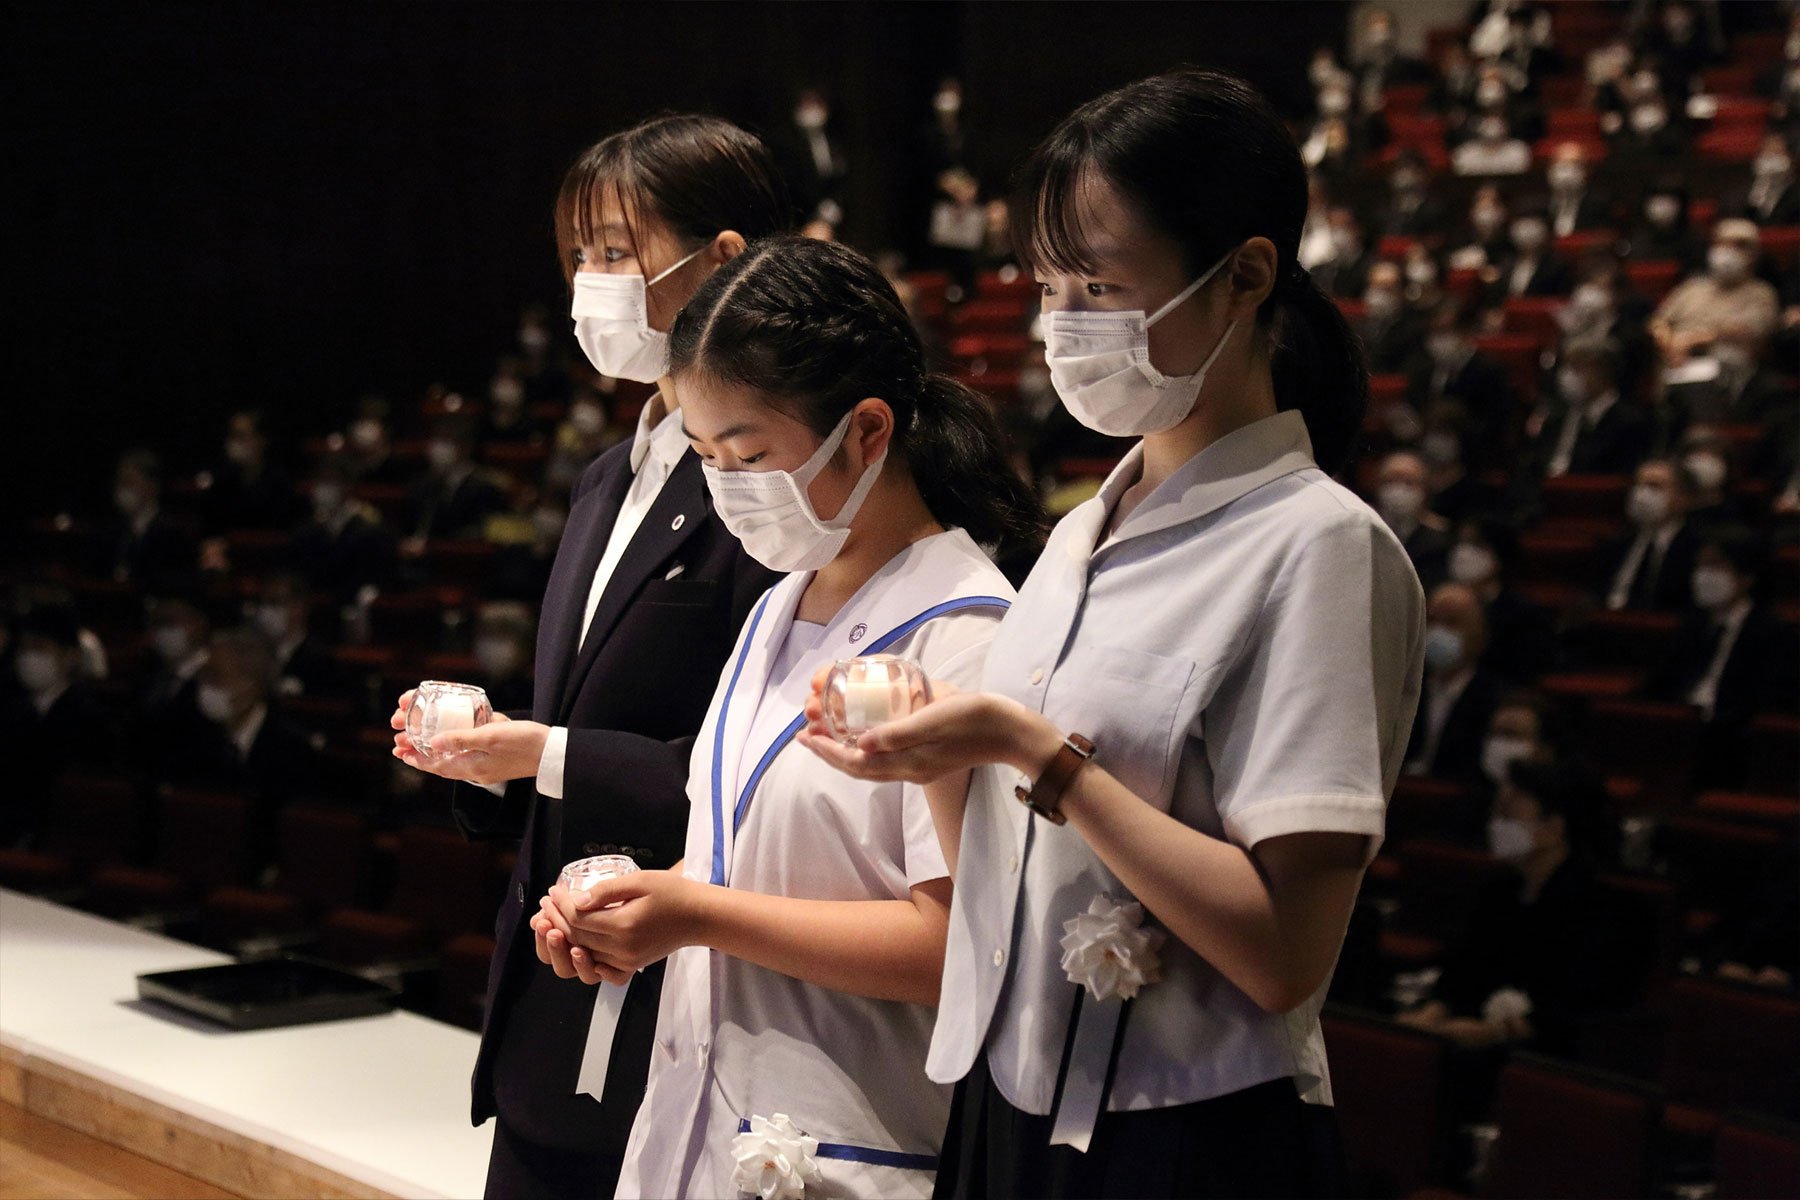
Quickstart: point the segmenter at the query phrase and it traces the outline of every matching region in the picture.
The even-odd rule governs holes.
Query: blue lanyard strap
[[[911,1153],[845,1144],[820,1142],[814,1152],[817,1157],[850,1161],[908,1169],[936,1171],[940,1161],[936,1155]],[[741,1118],[738,1133],[750,1132],[750,1121]]]
[[[714,736],[712,783],[713,797],[713,854],[711,882],[719,886],[726,882],[723,848],[723,814],[722,763],[723,745],[729,706],[767,600],[766,596],[753,617],[723,702]],[[973,596],[947,601],[925,610],[879,638],[862,651],[863,655],[879,654],[929,621],[952,612],[975,608],[995,608],[1004,611],[1010,608],[1010,601],[994,596]],[[802,712],[780,732],[759,760],[742,790],[732,814],[734,834],[743,825],[753,796],[768,768],[807,722]]]

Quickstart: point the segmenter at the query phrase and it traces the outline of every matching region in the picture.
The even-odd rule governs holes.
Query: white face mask
[[[1432,626],[1427,629],[1423,650],[1425,667],[1434,671],[1448,670],[1462,663],[1465,649],[1463,635],[1457,631],[1441,626]]]
[[[476,640],[473,646],[473,652],[484,673],[491,678],[510,674],[518,665],[520,655],[516,644],[508,638],[483,637]]]
[[[1660,489],[1639,486],[1633,488],[1627,499],[1627,517],[1640,526],[1654,526],[1663,522],[1669,514],[1669,504],[1667,494]]]
[[[717,515],[753,558],[775,572],[815,571],[832,562],[849,536],[849,526],[878,477],[887,452],[867,466],[838,513],[828,523],[818,518],[806,489],[843,442],[854,414],[848,412],[812,456],[795,471],[723,471],[703,462],[703,472]]]
[[[1718,609],[1731,603],[1736,598],[1736,586],[1731,571],[1717,567],[1698,567],[1694,572],[1692,582],[1693,595],[1698,606],[1707,609]]]
[[[1487,738],[1484,744],[1481,759],[1481,769],[1488,779],[1497,784],[1504,782],[1512,763],[1529,759],[1534,745],[1529,739],[1508,735],[1495,734]]]
[[[1534,849],[1534,843],[1531,827],[1526,823],[1515,818],[1493,817],[1488,824],[1487,837],[1489,849],[1493,857],[1502,861],[1516,863],[1530,857]]]
[[[1158,310],[1148,316],[1141,310],[1113,311],[1050,311],[1043,315],[1047,360],[1054,388],[1070,413],[1083,425],[1108,436],[1133,437],[1163,432],[1181,423],[1192,412],[1207,374],[1239,322],[1232,320],[1198,371],[1188,376],[1165,376],[1149,362],[1149,329],[1206,284],[1232,256],[1228,253]]]
[[[427,462],[433,469],[442,472],[454,465],[458,461],[459,453],[456,443],[445,440],[435,439],[428,442],[426,449]]]
[[[1485,547],[1464,543],[1454,547],[1449,555],[1448,568],[1450,578],[1455,582],[1467,585],[1484,583],[1496,575],[1498,564],[1494,553]]]
[[[184,659],[191,653],[192,645],[187,630],[180,625],[166,625],[154,628],[151,635],[151,642],[159,657],[169,664],[177,663]]]
[[[1716,455],[1708,453],[1694,453],[1683,458],[1683,464],[1701,488],[1709,491],[1719,487],[1726,481],[1727,469],[1725,462]]]
[[[1743,251],[1731,246],[1714,246],[1709,250],[1708,265],[1710,272],[1723,283],[1734,284],[1748,277],[1751,265],[1748,257]]]
[[[15,661],[16,673],[24,689],[36,696],[50,691],[64,682],[66,677],[61,663],[55,654],[39,650],[20,650]]]
[[[1377,496],[1379,513],[1390,523],[1415,520],[1424,507],[1424,493],[1419,487],[1407,482],[1390,482],[1380,486]]]
[[[255,608],[252,615],[256,627],[273,642],[280,643],[288,637],[291,631],[291,624],[287,607],[280,604],[262,604]]]
[[[223,724],[231,719],[233,707],[231,694],[226,688],[204,683],[197,688],[196,699],[198,707],[203,716],[216,723]]]
[[[669,361],[669,333],[649,328],[647,316],[647,289],[669,276],[710,248],[705,245],[648,280],[640,275],[577,272],[571,309],[577,341],[594,368],[605,376],[652,384],[667,373]]]

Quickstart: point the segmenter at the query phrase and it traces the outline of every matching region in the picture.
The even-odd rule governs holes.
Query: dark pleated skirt
[[[937,1198],[1232,1197],[1330,1197],[1344,1194],[1343,1154],[1333,1110],[1301,1102],[1291,1079],[1275,1080],[1217,1098],[1169,1108],[1102,1113],[1088,1153],[1049,1144],[1052,1118],[1023,1113],[1011,1106],[992,1083],[984,1054],[969,1075],[957,1086],[935,1186]]]

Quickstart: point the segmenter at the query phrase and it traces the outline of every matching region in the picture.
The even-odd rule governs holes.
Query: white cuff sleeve
[[[506,789],[506,784],[502,783],[487,783],[478,785],[498,797],[504,797]]]
[[[563,799],[565,765],[568,736],[568,728],[554,725],[548,731],[540,760],[536,781],[537,790],[544,796],[557,799]]]

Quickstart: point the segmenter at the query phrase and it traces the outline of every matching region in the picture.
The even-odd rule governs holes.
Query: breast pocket
[[[1067,732],[1081,732],[1096,744],[1095,761],[1138,796],[1167,811],[1182,738],[1193,715],[1189,707],[1199,673],[1193,660],[1119,646],[1096,645],[1077,649],[1057,668],[1045,713]]]

